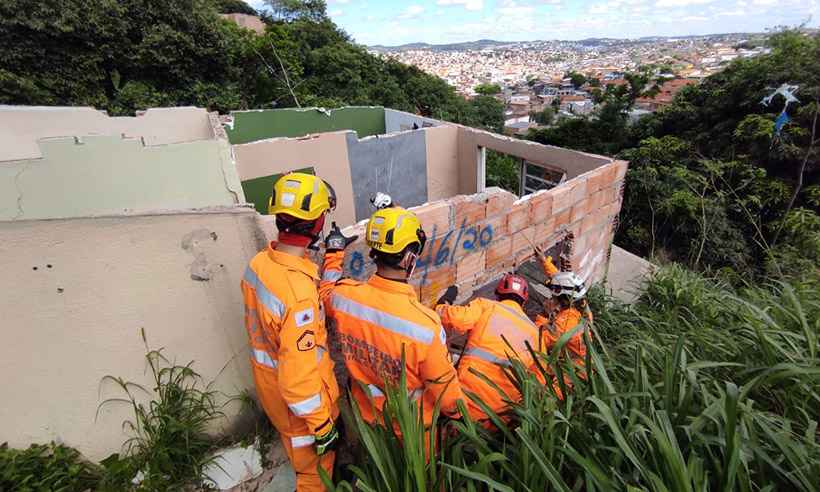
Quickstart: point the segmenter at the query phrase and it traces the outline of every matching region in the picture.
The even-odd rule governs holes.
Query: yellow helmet
[[[380,252],[391,254],[401,253],[406,247],[414,243],[419,243],[418,254],[423,250],[426,240],[426,236],[418,219],[415,214],[401,207],[391,207],[378,210],[372,214],[366,229],[366,240],[369,247]]]
[[[329,184],[314,175],[296,172],[291,172],[278,179],[274,185],[272,195],[269,201],[269,214],[273,215],[282,213],[308,221],[317,220],[325,211],[334,209],[336,204],[336,197],[335,192]]]

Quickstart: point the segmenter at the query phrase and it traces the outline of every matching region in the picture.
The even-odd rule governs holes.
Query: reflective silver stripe
[[[272,294],[260,280],[254,271],[248,266],[244,275],[244,280],[255,289],[257,299],[275,316],[282,318],[285,311],[285,307],[282,301]]]
[[[260,364],[268,367],[276,370],[278,364],[277,360],[272,359],[269,353],[265,351],[257,349],[253,349],[252,354],[255,361]]]
[[[303,436],[294,436],[290,438],[291,442],[291,446],[294,448],[299,448],[306,447],[312,445],[315,441],[315,437],[311,435],[307,435]]]
[[[510,360],[500,358],[482,349],[476,348],[467,348],[464,352],[464,356],[471,356],[479,358],[489,362],[501,365],[507,366],[511,366]]]
[[[531,320],[525,315],[523,315],[512,308],[501,303],[497,303],[497,305],[503,308],[515,316],[529,324],[530,326],[535,327],[535,325],[532,320]]]
[[[443,345],[446,345],[446,333],[443,327],[440,327],[440,331],[439,336],[440,340]]]
[[[325,349],[322,347],[320,346],[316,348],[316,356],[317,364],[319,361],[320,363],[325,352]]]
[[[342,278],[342,271],[330,270],[326,270],[328,271],[323,272],[322,279],[324,281],[329,281],[333,282],[337,281]]]
[[[308,414],[314,411],[320,407],[321,403],[321,396],[317,393],[309,398],[299,402],[292,404],[288,404],[288,406],[293,413],[298,416],[303,416]]]
[[[423,389],[418,389],[408,393],[408,396],[411,401],[416,401],[421,397],[423,393]]]
[[[337,310],[359,319],[370,322],[385,329],[418,341],[428,345],[432,344],[434,334],[432,330],[423,326],[403,319],[362,304],[334,293],[332,300],[333,307]]]
[[[385,397],[385,395],[382,391],[378,386],[372,384],[368,384],[367,387],[373,397]]]

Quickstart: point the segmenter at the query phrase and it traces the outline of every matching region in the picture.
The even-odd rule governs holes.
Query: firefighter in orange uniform
[[[381,411],[385,401],[385,381],[397,384],[402,370],[401,358],[404,351],[408,393],[419,403],[426,423],[430,422],[436,400],[440,398],[442,413],[452,415],[458,414],[456,403],[463,395],[445,345],[445,333],[438,315],[420,303],[413,287],[407,283],[426,242],[426,237],[416,216],[403,208],[388,205],[374,212],[367,225],[365,237],[378,271],[365,283],[341,278],[344,257],[343,240],[336,249],[328,247],[325,258],[322,290],[328,294],[325,299],[328,316],[334,319],[343,357],[351,378],[351,391],[366,421],[383,423]],[[372,408],[367,393],[374,399],[375,413]]]
[[[339,390],[333,372],[333,363],[328,355],[323,311],[317,289],[318,267],[306,257],[306,248],[318,239],[323,228],[326,214],[335,207],[335,195],[332,188],[318,177],[300,173],[288,173],[275,183],[269,206],[270,213],[276,217],[279,238],[251,260],[241,284],[245,305],[245,324],[250,340],[252,369],[260,403],[277,430],[296,474],[297,491],[324,491],[318,472],[319,463],[331,475],[335,454],[333,450],[340,437],[335,424],[339,412],[337,404]]]
[[[504,372],[504,368],[511,366],[510,357],[519,359],[526,367],[534,369],[534,361],[527,344],[535,351],[538,346],[539,329],[527,316],[522,307],[528,299],[528,284],[524,278],[514,274],[507,274],[500,281],[495,289],[496,301],[479,297],[465,306],[450,305],[456,297],[455,287],[451,287],[440,300],[436,309],[445,327],[456,332],[467,335],[466,345],[458,363],[458,376],[464,390],[474,392],[495,414],[503,414],[508,408],[508,403],[499,392],[475,373],[485,376],[500,387],[512,401],[520,401],[520,393]],[[467,407],[471,417],[475,420],[487,420],[487,416],[477,404],[468,398]]]
[[[545,352],[549,352],[562,335],[573,330],[581,324],[581,328],[577,330],[564,347],[568,350],[570,357],[576,366],[583,368],[587,351],[583,337],[588,325],[592,323],[592,314],[589,308],[585,297],[587,289],[582,279],[570,271],[561,272],[554,264],[551,256],[545,256],[541,250],[536,248],[536,254],[541,261],[543,270],[548,279],[547,287],[549,296],[545,304],[545,316],[538,316],[535,323],[541,328],[542,336],[540,349]],[[581,372],[578,376],[585,377],[585,373]]]

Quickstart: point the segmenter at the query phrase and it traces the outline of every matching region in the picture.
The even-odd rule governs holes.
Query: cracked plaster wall
[[[94,136],[96,137],[43,139],[39,142],[42,158],[0,163],[0,220],[44,219],[128,214],[154,210],[185,209],[234,205],[245,200],[227,142],[222,140],[204,140],[170,145],[144,146],[141,140]]]
[[[120,427],[124,419],[132,416],[125,405],[105,406],[95,422],[98,403],[107,398],[120,395],[112,385],[99,385],[103,376],[112,375],[143,384],[149,383],[139,329],[144,328],[151,348],[164,348],[163,354],[182,365],[194,360],[194,368],[208,382],[215,379],[215,389],[229,396],[254,387],[248,363],[246,334],[243,325],[243,305],[239,284],[249,259],[265,245],[265,233],[259,226],[256,213],[249,209],[232,209],[219,212],[108,218],[0,222],[0,311],[6,321],[0,335],[0,386],[4,391],[0,414],[0,435],[10,446],[20,448],[55,440],[75,446],[91,459],[99,460],[118,450],[127,437]],[[239,408],[233,404],[226,409],[229,417],[235,416]]]

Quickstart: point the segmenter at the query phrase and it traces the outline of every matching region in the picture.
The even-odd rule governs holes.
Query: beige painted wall
[[[169,108],[154,108],[137,117],[110,117],[102,112],[90,107],[52,107],[0,106],[0,161],[28,159],[43,157],[37,143],[41,138],[96,135],[121,136],[144,139],[145,143],[150,146],[209,139],[214,138],[206,109],[191,107]]]
[[[4,391],[0,414],[0,438],[14,447],[25,447],[34,442],[60,441],[76,447],[91,459],[99,460],[118,450],[127,437],[120,428],[123,420],[131,416],[125,407],[105,407],[95,423],[95,413],[101,400],[118,394],[110,384],[100,388],[100,378],[109,374],[142,383],[149,383],[139,331],[144,326],[151,348],[164,347],[165,356],[184,364],[194,359],[194,368],[208,381],[216,379],[216,389],[230,395],[253,386],[247,360],[242,301],[239,284],[248,260],[265,244],[257,225],[255,211],[237,208],[214,213],[0,223],[0,308],[4,321],[0,336],[0,386]],[[191,280],[192,268],[210,275],[209,281]]]
[[[223,140],[206,140],[157,146],[144,146],[140,140],[98,136],[94,137],[48,139],[40,141],[43,158],[0,163],[0,220],[19,220],[113,215],[155,210],[170,210],[232,205],[246,201],[230,155],[229,143]]]
[[[458,128],[451,126],[440,126],[431,128],[424,128],[426,143],[427,182],[428,202],[452,197],[459,193]]]
[[[566,171],[568,180],[613,161],[609,158],[566,149],[508,137],[459,125],[455,125],[459,130],[458,140],[459,150],[459,192],[463,194],[476,193],[477,168],[476,149],[480,146],[526,159],[531,162],[543,165],[554,169]]]
[[[313,167],[316,174],[330,183],[337,193],[338,205],[331,218],[341,226],[355,223],[355,211],[346,139],[347,131],[311,135],[300,138],[274,138],[233,146],[237,171],[241,180],[246,180],[281,173],[300,168]]]

